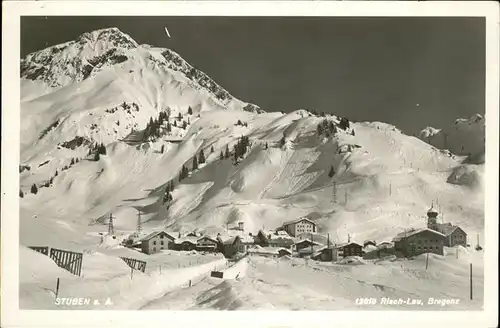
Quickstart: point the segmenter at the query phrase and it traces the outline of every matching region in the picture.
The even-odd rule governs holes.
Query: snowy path
[[[411,261],[386,262],[381,265],[374,264],[356,265],[341,265],[311,261],[307,263],[301,259],[271,259],[254,256],[249,258],[248,268],[244,277],[228,280],[212,278],[206,278],[191,287],[174,291],[148,305],[145,309],[196,310],[196,309],[239,310],[274,309],[279,310],[336,310],[361,308],[375,310],[440,310],[480,309],[482,303],[483,279],[477,279],[475,285],[477,298],[473,301],[468,300],[467,288],[457,288],[467,285],[468,274],[466,262],[451,257],[430,259],[430,270],[426,271],[421,258]],[[382,298],[409,300],[421,300],[422,304],[406,304],[394,305],[380,304]],[[430,297],[437,299],[460,299],[458,304],[445,306],[429,304]],[[374,305],[356,305],[356,298],[375,298],[379,304]]]

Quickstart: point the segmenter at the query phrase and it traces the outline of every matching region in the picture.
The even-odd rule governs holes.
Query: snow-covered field
[[[172,252],[149,256],[118,246],[118,242],[134,231],[141,211],[141,224],[145,234],[159,228],[184,234],[195,229],[213,235],[244,221],[245,232],[257,233],[260,228],[275,229],[287,220],[307,216],[316,222],[321,235],[330,234],[331,241],[344,242],[349,234],[355,240],[389,240],[405,228],[426,226],[426,210],[434,203],[444,221],[459,225],[467,232],[471,245],[484,241],[484,161],[464,162],[466,157],[437,148],[418,138],[406,135],[393,126],[379,122],[351,122],[346,129],[339,128],[340,118],[333,115],[318,117],[301,108],[286,114],[275,112],[265,113],[232,96],[171,51],[138,44],[116,29],[91,32],[73,42],[48,48],[25,58],[22,65],[20,192],[21,291],[20,308],[54,308],[52,291],[57,278],[61,278],[61,296],[116,297],[115,308],[179,307],[210,308],[336,309],[356,307],[352,299],[371,296],[423,297],[467,295],[467,255],[474,261],[477,289],[482,289],[482,253],[471,253],[456,260],[452,257],[431,257],[429,271],[421,270],[421,260],[347,266],[296,263],[251,257],[244,277],[220,282],[209,277],[185,290],[175,289],[191,279],[201,279],[219,259],[213,256]],[[76,278],[58,267],[48,258],[30,251],[26,246],[48,246],[84,253],[82,278]],[[143,143],[138,137],[148,122],[169,109],[171,130]],[[236,165],[232,158],[219,158],[227,147],[231,152],[241,136],[247,136],[251,144]],[[148,261],[146,274],[136,273],[130,281],[130,271],[119,255]],[[109,215],[113,216],[117,240],[101,240],[99,233],[106,234]],[[106,152],[96,162],[89,152],[89,144],[105,144]],[[318,134],[318,127],[326,118],[336,128],[336,134]],[[484,153],[484,144],[470,141],[466,146],[469,153]],[[164,189],[174,181],[171,204],[163,204]],[[193,171],[193,158],[203,151],[207,161]],[[480,292],[472,303],[462,301],[461,306],[480,307]],[[188,177],[179,182],[178,175],[184,164],[190,172]],[[37,194],[29,192],[34,184],[38,186]],[[39,69],[45,65],[52,65],[50,70]],[[333,167],[335,176],[327,175]],[[480,128],[466,131],[483,132]]]
[[[215,269],[219,270],[226,267],[226,260],[220,257],[207,258],[203,257],[162,254],[156,254],[156,262],[148,261],[145,273],[136,270],[132,271],[128,265],[118,257],[99,253],[84,254],[81,277],[77,277],[59,267],[48,257],[21,246],[20,255],[20,308],[27,309],[137,309],[175,288],[189,285],[190,281],[201,279]],[[89,300],[89,304],[84,304],[77,306],[70,304],[65,304],[64,298],[83,298]],[[59,290],[56,300],[56,287],[58,277],[60,281]]]
[[[195,310],[204,309],[233,310],[342,310],[349,309],[382,310],[480,310],[483,304],[483,276],[482,253],[461,251],[457,260],[454,251],[444,258],[430,254],[427,271],[425,267],[426,257],[422,255],[411,261],[405,260],[388,261],[355,265],[343,265],[292,258],[271,259],[257,256],[252,256],[235,271],[244,272],[238,279],[227,279],[207,278],[192,287],[174,291],[149,304],[145,309]],[[469,287],[469,263],[473,263],[473,300],[470,300]],[[443,300],[452,300],[453,304],[443,304]]]

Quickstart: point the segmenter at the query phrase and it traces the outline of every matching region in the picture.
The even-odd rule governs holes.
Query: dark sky
[[[138,42],[169,48],[177,52],[191,64],[206,73],[236,97],[256,104],[269,111],[290,111],[302,108],[328,112],[347,117],[355,121],[381,121],[394,124],[408,133],[413,133],[428,125],[440,127],[457,118],[485,112],[485,18],[381,18],[317,17],[36,17],[24,17],[21,21],[21,49],[22,55],[56,44],[72,40],[85,32],[108,27],[117,27]],[[172,38],[167,37],[163,26],[167,26]]]

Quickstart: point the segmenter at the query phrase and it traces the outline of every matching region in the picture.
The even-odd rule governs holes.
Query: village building
[[[219,249],[227,259],[235,256],[236,254],[240,252],[240,253],[244,252],[244,246],[241,242],[241,238],[238,236],[229,237],[227,236],[223,236],[219,235],[217,238],[219,243]]]
[[[337,251],[339,257],[358,256],[361,257],[363,256],[363,247],[362,245],[355,242],[349,242],[345,243],[338,244],[334,247],[338,250]]]
[[[438,223],[437,220],[438,214],[431,205],[431,209],[427,213],[427,226],[428,228],[439,232],[446,236],[446,239],[443,246],[452,247],[459,245],[466,247],[467,245],[467,235],[463,229],[450,223]]]
[[[174,245],[175,238],[166,232],[164,231],[157,231],[149,234],[141,239],[141,251],[146,254],[153,254],[165,249],[172,249]]]
[[[391,242],[387,241],[384,241],[382,242],[377,245],[376,244],[377,249],[382,249],[393,248],[394,246],[395,245]]]
[[[198,240],[199,237],[186,235],[188,236],[176,239],[175,242],[175,249],[181,251],[191,251],[196,249]]]
[[[254,238],[254,243],[262,247],[268,247],[291,248],[294,243],[293,239],[284,231],[266,231],[261,229]]]
[[[290,250],[286,248],[281,248],[279,249],[278,250],[278,257],[289,256],[293,255],[292,254],[291,250]]]
[[[448,247],[452,247],[460,245],[460,246],[467,247],[467,235],[464,230],[462,230],[459,226],[455,226],[450,223],[444,224],[439,224],[439,231],[445,235],[446,239],[444,245]]]
[[[376,242],[373,240],[365,240],[363,244],[363,247],[367,247],[369,245],[373,246],[377,246]]]
[[[311,249],[309,248],[316,246],[322,246],[320,243],[312,241],[309,239],[303,239],[298,241],[293,244],[292,250],[295,250],[296,252],[300,252],[300,250],[307,248]]]
[[[427,228],[421,229],[413,229],[407,230],[395,236],[393,240],[395,251],[397,256],[401,256],[408,257],[417,255],[428,252],[443,255],[443,247],[446,239],[445,235],[435,230]]]
[[[264,257],[279,257],[280,251],[285,249],[283,248],[279,249],[274,247],[262,247],[258,245],[254,245],[248,249],[248,253],[251,255],[256,255]]]
[[[282,230],[286,231],[289,235],[295,237],[301,234],[302,233],[315,233],[317,230],[316,225],[314,222],[307,218],[303,217],[292,221],[288,221],[282,224]]]
[[[208,236],[202,236],[201,238],[197,239],[196,250],[198,251],[202,251],[213,252],[217,251],[217,247],[218,243],[216,239]]]
[[[305,257],[310,257],[314,259],[318,259],[321,255],[321,250],[325,249],[326,247],[327,246],[319,245],[312,245],[314,246],[301,248],[297,251],[298,256],[302,258]]]
[[[240,238],[241,241],[240,252],[247,252],[248,249],[253,245],[254,245],[254,238],[250,235],[242,235]]]

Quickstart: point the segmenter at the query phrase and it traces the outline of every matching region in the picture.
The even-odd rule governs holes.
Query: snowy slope
[[[417,138],[404,134],[395,127],[381,122],[350,122],[349,128],[341,129],[341,118],[335,116],[317,117],[302,109],[287,113],[263,112],[257,107],[234,98],[209,78],[169,50],[140,45],[116,29],[89,32],[76,40],[31,54],[22,61],[20,186],[24,194],[20,201],[20,242],[22,246],[43,245],[77,251],[98,251],[108,256],[129,256],[132,250],[124,249],[107,239],[102,243],[99,233],[107,234],[108,217],[112,214],[118,240],[125,238],[136,229],[139,209],[144,234],[156,228],[177,232],[200,231],[215,235],[243,220],[246,234],[262,228],[274,229],[290,219],[307,216],[316,222],[321,236],[329,234],[332,241],[345,242],[349,233],[354,240],[388,240],[407,227],[424,227],[426,212],[432,202],[439,208],[442,220],[460,225],[470,236],[483,235],[484,224],[483,173],[481,166],[464,163],[465,156],[437,148]],[[143,142],[140,137],[148,122],[170,109],[171,132],[162,131],[159,136]],[[235,162],[232,149],[244,135],[250,143],[244,155]],[[104,143],[107,153],[95,161],[88,150],[93,143]],[[171,203],[163,203],[164,189],[173,180],[174,186]],[[199,156],[202,150],[207,160],[193,171],[193,158]],[[317,133],[325,119],[336,133]],[[183,165],[190,171],[188,177],[179,182],[179,173]],[[34,183],[39,189],[35,195],[29,191]],[[222,158],[227,148],[231,153],[229,158]],[[119,262],[112,272],[120,274]],[[468,151],[479,145],[471,141]],[[328,176],[332,167],[336,175]],[[187,121],[185,129],[179,126]]]
[[[459,155],[464,155],[469,156],[469,161],[475,163],[484,163],[485,143],[485,117],[479,114],[477,114],[469,118],[458,118],[451,124],[440,129],[429,127],[422,130],[419,134],[419,138],[440,149],[447,149],[453,153]]]

